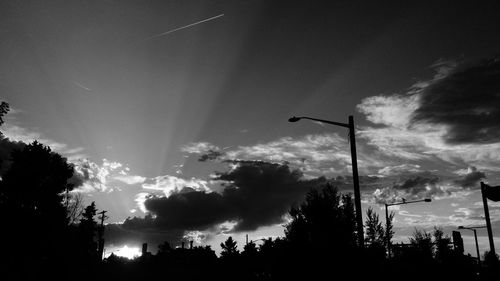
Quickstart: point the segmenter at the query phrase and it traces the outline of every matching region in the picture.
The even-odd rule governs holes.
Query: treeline
[[[370,280],[385,279],[390,276],[408,280],[498,280],[498,262],[488,261],[480,267],[474,259],[454,249],[450,239],[437,227],[432,233],[417,230],[406,245],[393,245],[393,255],[388,259],[386,249],[387,234],[392,237],[391,225],[383,227],[376,213],[369,209],[365,223],[365,234],[366,244],[363,248],[356,246],[356,225],[353,204],[351,196],[340,194],[332,185],[323,188],[311,190],[302,204],[290,210],[291,221],[286,225],[285,237],[274,239],[265,239],[258,245],[250,240],[239,252],[237,243],[230,236],[221,246],[222,250],[219,259],[209,246],[188,248],[172,248],[168,242],[160,245],[156,255],[147,254],[133,260],[113,255],[104,260],[101,266],[102,272],[106,278],[120,280],[149,280],[159,276],[174,280],[322,280],[326,279],[339,280],[350,278]]]

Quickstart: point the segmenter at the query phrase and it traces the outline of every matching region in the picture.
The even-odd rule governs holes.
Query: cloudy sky
[[[291,205],[301,201],[306,191],[331,180],[344,192],[352,192],[349,145],[346,129],[307,121],[292,123],[286,121],[292,114],[345,122],[350,114],[355,118],[363,207],[373,206],[383,216],[383,203],[407,199],[433,198],[433,202],[394,207],[397,238],[403,240],[415,230],[442,226],[449,235],[460,225],[484,225],[479,181],[500,185],[500,56],[500,31],[499,6],[460,1],[420,1],[380,5],[342,1],[221,1],[108,1],[4,1],[0,2],[0,98],[13,107],[1,129],[9,139],[27,142],[38,139],[69,159],[84,182],[75,192],[83,193],[87,203],[95,201],[99,209],[109,211],[108,249],[147,242],[154,245],[165,240],[193,239],[197,242],[216,246],[230,234],[242,242],[247,233],[251,239],[283,235],[284,216]],[[495,233],[500,246],[500,204],[489,202]],[[474,254],[471,233],[462,231],[467,250]],[[480,229],[480,247],[487,250],[486,232]]]

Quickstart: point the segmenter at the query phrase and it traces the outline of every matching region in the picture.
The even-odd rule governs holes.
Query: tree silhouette
[[[221,257],[224,258],[231,259],[236,257],[239,255],[239,251],[237,249],[237,242],[233,240],[233,239],[230,235],[225,242],[220,244],[220,245],[222,249],[221,253]]]
[[[22,150],[17,150],[13,151],[11,157],[13,163],[2,179],[0,192],[11,207],[17,208],[24,213],[30,214],[39,218],[43,218],[50,219],[51,222],[62,222],[66,221],[66,210],[62,204],[63,200],[63,191],[68,190],[68,180],[73,176],[73,166],[67,163],[65,159],[58,154],[52,152],[49,147],[42,145],[36,141],[28,145]]]
[[[80,193],[70,194],[67,192],[65,200],[65,203],[67,211],[67,215],[68,223],[69,225],[73,225],[77,224],[80,220],[84,210],[83,201],[83,195]]]
[[[82,239],[84,252],[91,258],[97,255],[97,247],[96,236],[98,228],[97,227],[97,223],[94,219],[97,213],[97,209],[94,202],[93,202],[85,208],[82,214],[82,218],[78,227]]]
[[[340,195],[333,186],[328,185],[320,191],[316,189],[311,190],[306,196],[305,201],[298,207],[293,207],[289,213],[291,220],[285,227],[285,237],[292,243],[299,247],[309,245],[314,247],[322,245],[320,247],[354,248],[356,244],[356,226],[353,200],[350,195]]]
[[[281,247],[279,251],[274,251],[277,260],[284,260],[275,266],[271,273],[281,279],[297,278],[320,279],[325,275],[329,274],[331,264],[335,264],[339,267],[347,269],[355,258],[360,256],[356,241],[356,224],[353,199],[349,194],[340,194],[335,187],[328,184],[321,189],[312,189],[306,194],[305,201],[298,206],[292,207],[289,213],[291,219],[289,223],[285,225],[285,235],[287,244]],[[276,270],[285,266],[293,269],[287,271]]]
[[[164,241],[162,244],[158,245],[158,254],[167,254],[171,252],[173,250],[169,242],[168,241]]]
[[[435,249],[434,250],[434,255],[435,259],[441,262],[446,261],[450,258],[453,253],[451,246],[451,239],[449,236],[445,235],[441,228],[437,228],[439,227],[434,227],[433,233]]]
[[[370,254],[372,259],[377,259],[379,260],[385,258],[386,253],[386,246],[385,248],[387,242],[386,237],[386,230],[384,229],[377,213],[376,214],[370,206],[367,210],[366,215],[367,218],[365,222],[365,241]]]
[[[382,247],[385,243],[385,231],[383,227],[381,222],[379,221],[379,217],[377,213],[376,214],[370,206],[366,212],[367,218],[365,224],[365,231],[366,235],[365,240],[367,244],[371,247],[377,248]]]
[[[25,266],[31,268],[30,272],[21,270],[24,274],[32,274],[59,266],[56,261],[61,259],[68,251],[67,239],[68,235],[68,220],[66,212],[66,208],[63,204],[64,191],[73,187],[68,186],[68,181],[73,175],[73,166],[67,163],[65,158],[51,151],[50,148],[35,141],[19,150],[14,150],[11,154],[11,163],[8,169],[3,175],[0,184],[0,220],[8,227],[1,234],[0,241],[9,241],[3,251],[10,256],[19,258],[16,266]],[[20,253],[29,253],[29,255],[24,254],[21,258]]]
[[[252,241],[249,241],[244,247],[242,254],[243,256],[252,258],[256,256],[258,252],[256,244]]]
[[[262,253],[267,256],[271,256],[273,251],[275,247],[274,247],[275,245],[271,237],[267,239],[263,239],[263,243],[259,246],[259,250],[261,254]]]
[[[500,266],[500,259],[498,254],[489,251],[485,251],[483,258],[486,265],[490,267],[496,267]]]
[[[83,229],[87,229],[91,230],[88,232],[95,232],[97,227],[97,223],[94,219],[97,213],[97,209],[96,208],[94,200],[92,203],[85,208],[82,214],[82,218],[80,223],[80,227]]]
[[[410,243],[413,247],[413,248],[417,250],[419,255],[427,260],[429,260],[433,258],[434,250],[434,246],[432,240],[432,234],[423,230],[419,230],[415,229],[413,236],[409,238]]]

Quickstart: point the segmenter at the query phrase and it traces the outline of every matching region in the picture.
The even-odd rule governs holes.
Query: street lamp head
[[[301,118],[293,116],[294,117],[289,118],[288,121],[291,122],[296,122],[300,120]]]
[[[424,199],[425,202],[429,202],[433,201],[429,198]]]

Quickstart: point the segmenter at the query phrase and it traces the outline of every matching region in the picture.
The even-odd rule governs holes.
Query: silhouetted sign
[[[456,251],[462,254],[463,254],[464,250],[464,246],[462,236],[461,238],[461,233],[458,231],[452,231],[452,235],[454,247]]]
[[[484,187],[483,191],[486,198],[496,202],[500,201],[500,186],[490,186],[486,184],[484,184]]]

